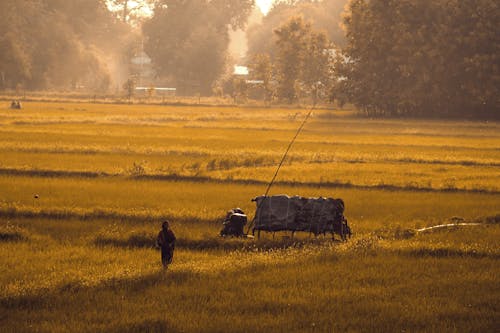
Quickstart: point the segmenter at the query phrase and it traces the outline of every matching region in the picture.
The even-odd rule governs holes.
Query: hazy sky
[[[263,14],[267,14],[269,11],[271,7],[274,0],[256,0],[256,3],[258,7],[259,7]],[[144,16],[148,16],[152,15],[152,12],[150,8],[146,6],[142,10]],[[135,8],[140,2],[141,4],[141,0],[132,1],[132,0],[128,3],[129,8]],[[112,7],[110,4],[109,5]]]
[[[267,14],[271,7],[273,2],[273,0],[256,0],[256,3],[264,14]]]

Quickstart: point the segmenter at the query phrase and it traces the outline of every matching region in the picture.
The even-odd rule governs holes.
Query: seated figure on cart
[[[244,227],[247,223],[247,217],[244,213],[240,208],[235,208],[228,211],[225,219],[223,222],[223,228],[220,233],[220,236],[232,236],[241,237],[245,236]]]

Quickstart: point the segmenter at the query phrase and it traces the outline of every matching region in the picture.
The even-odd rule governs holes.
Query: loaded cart
[[[260,196],[253,199],[257,204],[252,233],[263,231],[273,232],[280,231],[292,231],[292,235],[297,231],[303,231],[312,233],[316,235],[330,233],[334,239],[334,233],[338,234],[342,240],[346,240],[347,236],[351,237],[351,231],[346,219],[343,214],[345,206],[342,199],[325,198],[321,197],[317,198],[308,198],[299,196],[276,195],[272,196]]]

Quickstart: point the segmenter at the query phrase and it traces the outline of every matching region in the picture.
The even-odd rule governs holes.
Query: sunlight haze
[[[182,332],[186,333],[227,332],[500,332],[500,40],[498,31],[500,0],[399,0],[0,0],[0,276],[0,332]]]
[[[272,6],[273,0],[256,0],[256,3],[259,8],[264,15],[267,15]]]

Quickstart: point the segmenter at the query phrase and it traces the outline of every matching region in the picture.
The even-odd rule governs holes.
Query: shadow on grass
[[[1,232],[0,230],[0,243],[5,242],[20,242],[27,241],[28,239],[26,236],[19,232]]]
[[[200,240],[194,240],[184,239],[178,241],[179,247],[192,250],[218,250],[233,251],[235,250],[253,252],[259,252],[271,250],[294,248],[302,248],[308,245],[315,245],[327,243],[332,243],[331,239],[305,239],[295,240],[290,238],[277,240],[264,239],[264,240],[237,238],[224,238],[215,238]]]
[[[141,293],[148,289],[160,285],[167,286],[172,285],[179,286],[189,281],[189,279],[199,275],[198,273],[179,271],[165,271],[162,269],[157,272],[138,277],[116,278],[103,281],[99,284],[94,286],[87,286],[78,281],[73,281],[54,288],[48,288],[40,290],[33,294],[29,295],[6,297],[0,299],[0,309],[32,309],[36,308],[39,309],[50,308],[55,304],[64,304],[68,299],[68,295],[80,295],[84,297],[98,293],[107,291],[133,293]]]
[[[461,230],[461,227],[482,227],[493,224],[500,224],[500,214],[496,215],[481,217],[468,221],[463,218],[459,217],[452,217],[449,222],[438,225],[417,229],[405,229],[397,228],[394,232],[391,230],[379,230],[378,235],[384,238],[389,238],[392,236],[396,239],[409,239],[421,234],[425,233],[426,234],[442,232],[458,231]]]
[[[177,329],[174,325],[170,324],[167,320],[162,320],[148,319],[138,323],[126,324],[121,325],[107,328],[101,331],[96,332],[117,333],[133,333],[138,332],[159,333],[170,332],[174,333],[183,331]]]
[[[144,212],[134,213],[100,209],[84,210],[86,209],[45,209],[23,208],[14,206],[0,208],[0,218],[7,218],[14,219],[18,218],[35,219],[62,220],[80,220],[84,221],[93,220],[112,220],[124,222],[146,222],[166,220],[174,220],[177,224],[196,225],[204,223],[211,225],[220,225],[219,221],[199,218],[195,217],[177,217],[166,215]]]
[[[114,174],[103,172],[33,169],[0,168],[0,175],[7,175],[33,177],[72,178],[88,178],[119,177],[140,180],[175,181],[185,181],[201,183],[217,183],[251,185],[263,185],[268,183],[265,181],[254,179],[215,178],[209,176],[191,175],[180,175],[176,173],[162,174],[134,174],[129,176],[121,174]],[[298,185],[312,187],[331,188],[364,189],[374,189],[392,191],[433,192],[456,193],[473,193],[500,194],[499,190],[495,188],[460,188],[453,185],[441,188],[437,188],[415,184],[398,185],[388,184],[376,184],[372,185],[354,184],[350,182],[335,181],[319,182],[302,182],[298,183],[295,181],[278,181],[274,184],[284,186],[296,186]],[[422,161],[418,160],[418,163],[472,165],[500,166],[498,163],[475,164],[475,162],[464,161],[456,163],[434,161]],[[410,162],[413,160],[407,160],[403,159],[402,162]]]
[[[193,279],[201,279],[205,282],[205,274],[192,271],[185,271],[167,270],[160,269],[153,273],[141,276],[122,278],[116,278],[103,281],[96,285],[90,286],[82,284],[80,281],[74,281],[52,288],[45,288],[37,291],[30,295],[12,296],[0,298],[0,313],[10,310],[18,311],[21,309],[30,310],[37,309],[37,311],[46,310],[53,311],[55,307],[60,308],[78,303],[79,304],[87,304],[96,294],[112,292],[110,293],[117,297],[125,294],[127,298],[132,295],[143,295],[148,289],[160,287],[175,288],[182,288],[183,285],[193,283]],[[121,326],[116,328],[117,333],[119,328],[127,331],[128,327],[132,330],[133,326]],[[236,275],[245,274],[245,268],[233,274]],[[286,266],[290,264],[284,263],[278,263],[275,267]],[[153,324],[163,326],[155,321]],[[148,321],[140,323],[147,325]]]
[[[500,259],[500,254],[494,253],[490,253],[481,251],[473,250],[466,250],[446,248],[438,248],[434,249],[430,248],[420,248],[418,249],[404,250],[398,251],[399,254],[420,258],[432,257],[437,258],[483,258]]]
[[[94,245],[101,246],[111,246],[125,248],[154,248],[156,243],[154,236],[150,235],[142,234],[138,234],[136,235],[132,235],[125,239],[113,238],[114,237],[98,236],[94,241]]]
[[[213,237],[215,238],[197,239],[190,239],[182,238],[177,240],[175,245],[176,249],[183,249],[197,251],[215,250],[232,251],[238,250],[243,251],[251,251],[255,252],[276,249],[301,248],[307,245],[322,244],[332,242],[331,239],[314,238],[297,240],[289,238],[272,240],[268,239],[261,240],[245,238],[233,238]],[[156,240],[153,235],[141,234],[136,234],[124,239],[103,236],[99,236],[94,240],[93,244],[97,246],[111,246],[125,248],[156,248]]]
[[[500,214],[497,214],[493,216],[488,216],[477,219],[477,222],[481,223],[492,224],[500,224]]]
[[[15,224],[11,224],[8,220],[7,223],[3,225],[0,226],[0,243],[15,242],[20,242],[27,241],[28,239],[26,230],[22,228]]]

